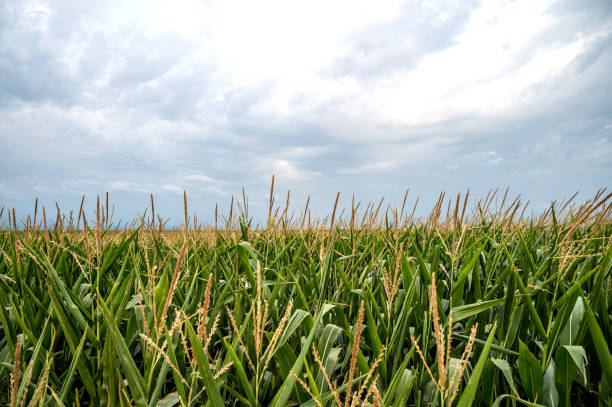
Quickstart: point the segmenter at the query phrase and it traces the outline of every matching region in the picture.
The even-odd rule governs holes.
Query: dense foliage
[[[272,210],[267,229],[252,229],[245,213],[227,220],[233,231],[196,227],[164,232],[159,222],[143,220],[136,230],[114,231],[103,210],[82,230],[59,221],[50,229],[28,220],[18,232],[14,217],[0,234],[0,405],[38,405],[236,406],[437,405],[607,405],[612,391],[612,338],[610,270],[612,244],[609,197],[601,194],[581,205],[554,205],[540,217],[525,218],[519,211],[520,201],[490,209],[488,199],[478,202],[472,213],[458,197],[444,218],[439,204],[427,219],[413,219],[402,212],[369,207],[362,217],[354,207],[350,215],[312,223],[305,214],[296,220]]]

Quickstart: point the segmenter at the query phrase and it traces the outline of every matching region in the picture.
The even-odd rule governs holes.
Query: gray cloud
[[[552,2],[542,13],[548,24],[519,43],[501,43],[495,47],[511,56],[490,74],[471,75],[491,63],[485,54],[467,64],[467,72],[456,72],[457,66],[441,67],[430,62],[461,49],[481,8],[477,2],[436,2],[432,5],[413,1],[401,5],[393,17],[369,21],[343,32],[337,54],[302,72],[276,76],[277,66],[246,79],[250,67],[230,65],[207,25],[195,36],[167,29],[153,30],[135,13],[121,5],[82,5],[59,1],[44,4],[11,2],[0,7],[0,204],[25,211],[37,195],[50,204],[54,201],[77,207],[80,195],[109,191],[118,204],[117,215],[127,219],[146,207],[151,192],[159,196],[161,210],[180,219],[181,191],[187,188],[194,209],[210,215],[215,202],[225,203],[245,185],[258,216],[263,214],[271,173],[276,173],[278,190],[292,188],[292,201],[300,205],[310,193],[314,210],[326,213],[337,189],[347,198],[352,193],[365,200],[377,199],[382,194],[398,203],[406,186],[424,197],[424,209],[442,188],[457,192],[471,186],[473,191],[485,193],[489,187],[509,185],[540,205],[582,189],[587,193],[608,184],[612,169],[612,74],[612,9],[607,1],[585,3],[575,1]],[[428,102],[429,92],[404,95],[396,91],[416,77],[428,78],[426,68],[432,64],[443,73],[439,100]],[[549,74],[535,63],[538,57],[556,48],[565,61]],[[393,108],[407,102],[406,115],[389,113],[384,107],[389,95],[398,98]],[[503,16],[491,12],[487,25],[495,27]],[[406,120],[422,108],[427,120]],[[498,92],[499,109],[489,106],[492,92]],[[562,49],[582,40],[568,58]],[[481,104],[478,86],[488,87]]]
[[[383,25],[378,24],[367,27],[351,35],[350,39],[351,47],[348,55],[338,59],[329,71],[338,76],[348,75],[360,77],[381,76],[387,74],[391,71],[411,69],[426,55],[442,51],[446,48],[454,44],[456,35],[462,32],[469,19],[470,13],[477,5],[477,1],[465,1],[461,2],[443,1],[432,3],[408,1],[402,7],[394,20]]]

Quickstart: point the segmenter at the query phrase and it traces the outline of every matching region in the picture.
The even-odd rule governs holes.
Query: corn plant
[[[527,204],[492,190],[484,199],[469,201],[469,194],[448,198],[443,192],[429,214],[418,217],[406,207],[406,198],[397,210],[380,202],[338,210],[338,196],[329,217],[314,218],[307,206],[296,215],[288,201],[277,207],[272,184],[266,227],[253,225],[244,191],[241,204],[232,200],[230,214],[205,225],[188,215],[186,198],[182,228],[168,229],[151,202],[150,213],[122,226],[113,222],[107,197],[104,206],[98,199],[94,216],[87,218],[82,202],[79,212],[62,213],[58,207],[54,222],[48,219],[46,209],[18,220],[14,211],[0,209],[0,404],[12,406],[196,406],[404,406],[408,405],[451,406],[535,406],[608,405],[612,399],[612,338],[610,270],[612,255],[611,195],[603,190],[581,204],[572,199],[554,203],[541,214],[526,213]]]

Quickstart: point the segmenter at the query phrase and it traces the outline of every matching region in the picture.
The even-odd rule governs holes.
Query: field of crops
[[[466,196],[446,197],[442,194],[428,217],[416,218],[406,201],[396,209],[377,203],[366,206],[355,203],[344,211],[333,205],[328,218],[313,219],[307,209],[297,213],[271,202],[267,224],[259,228],[250,223],[246,200],[228,216],[204,226],[186,214],[182,229],[165,230],[160,217],[146,215],[123,231],[116,230],[108,214],[108,202],[98,202],[96,213],[84,222],[84,211],[51,217],[40,208],[21,221],[7,208],[0,219],[0,405],[119,406],[375,406],[468,406],[511,405],[578,406],[609,405],[612,392],[612,298],[610,268],[612,253],[612,196],[602,191],[581,204],[572,199],[555,203],[542,213],[533,216],[522,201],[496,192],[477,202]]]

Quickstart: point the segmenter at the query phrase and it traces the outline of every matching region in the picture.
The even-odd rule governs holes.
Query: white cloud
[[[216,180],[212,178],[202,174],[193,174],[185,177],[186,182],[187,181],[199,183],[214,183],[217,181]]]
[[[539,169],[535,170],[529,170],[527,174],[537,176],[542,175],[549,175],[553,172],[551,170],[545,169]]]
[[[317,82],[316,70],[326,66],[345,49],[344,39],[348,33],[367,25],[393,20],[401,1],[378,2],[341,0],[332,2],[317,0],[309,2],[266,0],[256,2],[228,0],[212,1],[210,12],[210,45],[222,62],[220,69],[232,74],[236,84],[243,84],[255,80],[270,78],[282,82],[284,88],[290,86],[303,89]]]
[[[297,167],[295,164],[287,160],[274,160],[271,164],[272,173],[276,173],[280,176],[288,180],[294,180],[292,181],[310,179],[321,176],[323,174],[321,172],[302,169]]]
[[[398,163],[394,161],[381,161],[379,162],[373,162],[361,165],[361,166],[353,168],[341,168],[338,172],[342,174],[356,174],[376,172],[382,172],[390,170],[397,167]]]
[[[110,190],[125,191],[142,191],[142,188],[137,184],[133,182],[119,181],[113,181],[115,182],[111,182],[107,185]]]
[[[175,185],[170,184],[166,184],[161,187],[161,190],[172,194],[178,195],[182,195],[184,191],[183,189]]]
[[[229,194],[224,190],[218,187],[214,186],[205,186],[207,187],[200,188],[199,192],[205,193],[208,194],[208,193],[222,197],[227,197]]]
[[[588,156],[591,162],[598,164],[612,164],[612,142],[607,138],[602,138],[595,141],[591,150],[589,151]]]
[[[50,7],[45,4],[39,3],[26,5],[23,9],[19,23],[24,29],[43,31],[41,32],[47,31],[49,20],[52,13]]]
[[[525,0],[517,2],[487,2],[473,13],[466,31],[456,39],[456,45],[442,51],[425,57],[414,69],[402,71],[386,77],[351,101],[351,109],[359,114],[368,113],[382,120],[414,126],[438,123],[467,114],[492,114],[511,111],[545,101],[548,95],[533,94],[533,87],[559,77],[584,49],[584,44],[602,33],[597,32],[587,37],[581,36],[569,43],[553,43],[533,55],[529,55],[530,42],[554,23],[554,18],[546,13],[550,2]]]

